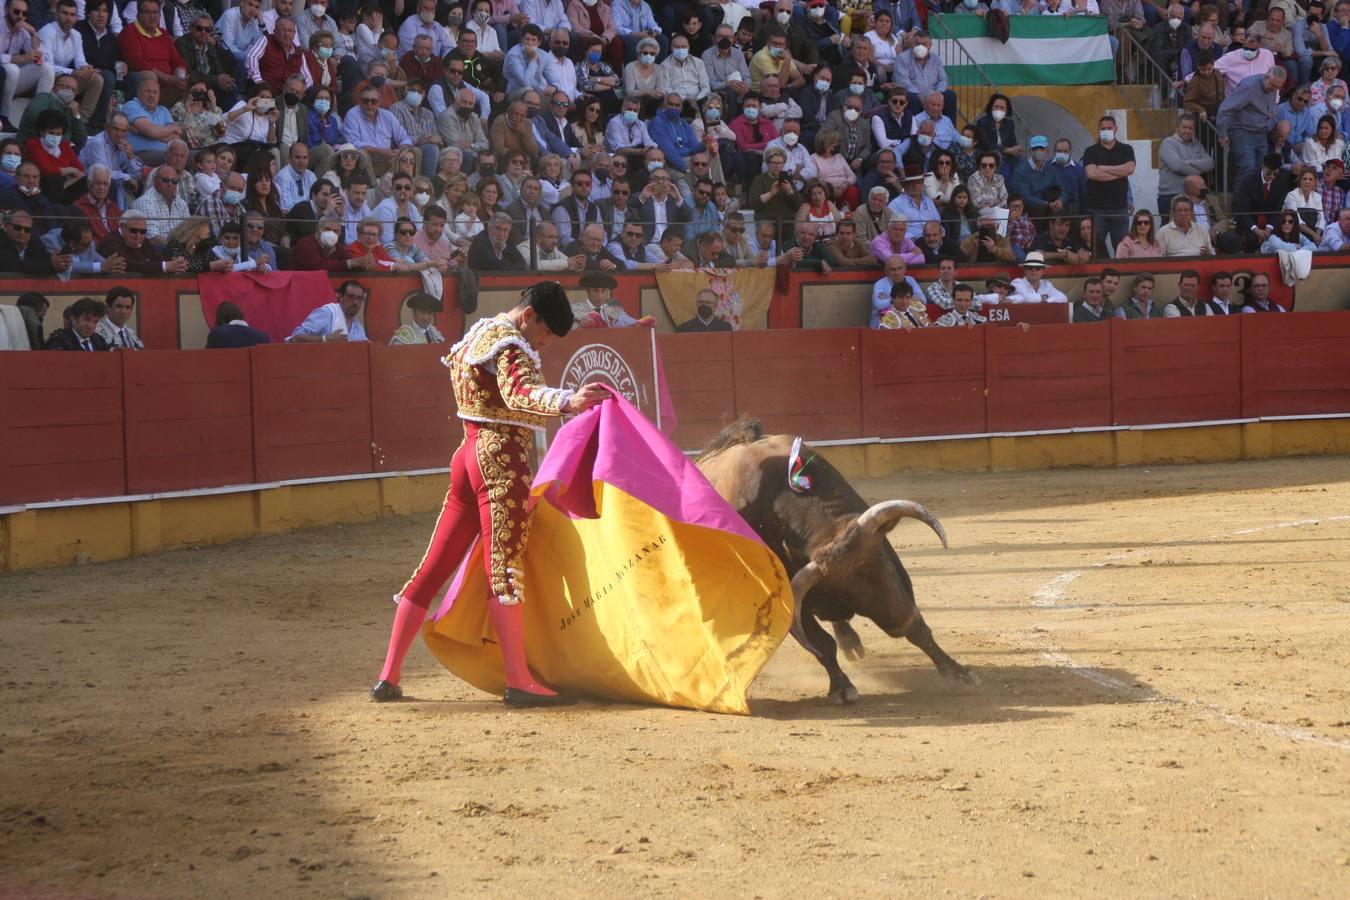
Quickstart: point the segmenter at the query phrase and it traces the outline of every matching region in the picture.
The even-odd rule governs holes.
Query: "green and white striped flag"
[[[964,15],[930,16],[930,28],[937,52],[945,63],[950,85],[984,84],[970,61],[978,65],[993,85],[1061,85],[1112,82],[1114,77],[1112,53],[1107,33],[1107,19],[1101,16],[1017,16],[1009,18],[1010,39],[1004,44],[990,34],[988,24],[983,17]]]

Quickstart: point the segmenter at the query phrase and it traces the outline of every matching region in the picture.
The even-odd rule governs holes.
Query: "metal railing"
[[[1143,109],[1133,109],[1135,121],[1144,126],[1150,138],[1159,142],[1174,134],[1179,116],[1184,112],[1184,81],[1171,75],[1146,49],[1132,29],[1120,28],[1115,33],[1120,42],[1116,63],[1116,83],[1119,88],[1144,87],[1150,90],[1149,106]],[[1215,166],[1206,180],[1223,216],[1230,213],[1230,163],[1226,147],[1220,143],[1216,127],[1210,119],[1197,117],[1196,138],[1215,161]]]
[[[948,86],[957,96],[957,114],[963,121],[955,123],[958,129],[974,122],[983,111],[991,96],[996,93],[1005,93],[970,54],[940,16],[930,16],[928,21],[930,34],[943,61],[949,69]],[[1014,109],[1012,114],[1019,133],[1026,140],[1033,133],[1030,127]],[[951,78],[950,68],[954,66],[960,67],[965,73],[974,73],[974,79],[962,78],[958,81]]]

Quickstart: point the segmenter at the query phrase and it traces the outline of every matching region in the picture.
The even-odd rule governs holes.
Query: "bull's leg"
[[[929,628],[920,614],[918,615],[905,636],[908,640],[926,653],[942,676],[961,680],[971,684],[979,684],[980,680],[975,672],[957,662],[938,646]]]
[[[850,704],[857,701],[858,692],[837,661],[837,647],[835,641],[813,615],[805,614],[802,619],[804,628],[814,654],[829,674],[830,686],[828,698],[833,704]]]
[[[831,622],[837,643],[849,660],[859,660],[865,658],[866,652],[859,636],[847,620]]]

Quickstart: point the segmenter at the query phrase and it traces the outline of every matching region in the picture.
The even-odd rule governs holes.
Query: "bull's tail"
[[[718,434],[713,437],[695,461],[701,461],[721,451],[734,446],[749,444],[763,437],[763,431],[761,423],[755,419],[742,417],[723,428]]]

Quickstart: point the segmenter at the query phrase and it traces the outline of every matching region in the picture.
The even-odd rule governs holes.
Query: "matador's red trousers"
[[[527,509],[530,485],[529,456],[534,434],[527,428],[464,422],[465,440],[452,457],[449,489],[427,551],[401,593],[402,597],[425,610],[454,572],[477,536],[484,536],[484,561],[492,594],[507,606],[521,601],[523,586],[520,582],[520,564],[528,529]]]
[[[520,566],[528,528],[527,510],[530,484],[529,456],[533,436],[531,430],[516,426],[465,422],[465,439],[452,458],[449,489],[427,551],[402,591],[381,680],[399,684],[402,663],[424,620],[430,603],[456,570],[477,537],[483,535],[485,566],[490,586],[489,613],[501,647],[508,686],[540,694],[553,693],[535,682],[526,662],[521,609],[523,586]]]

